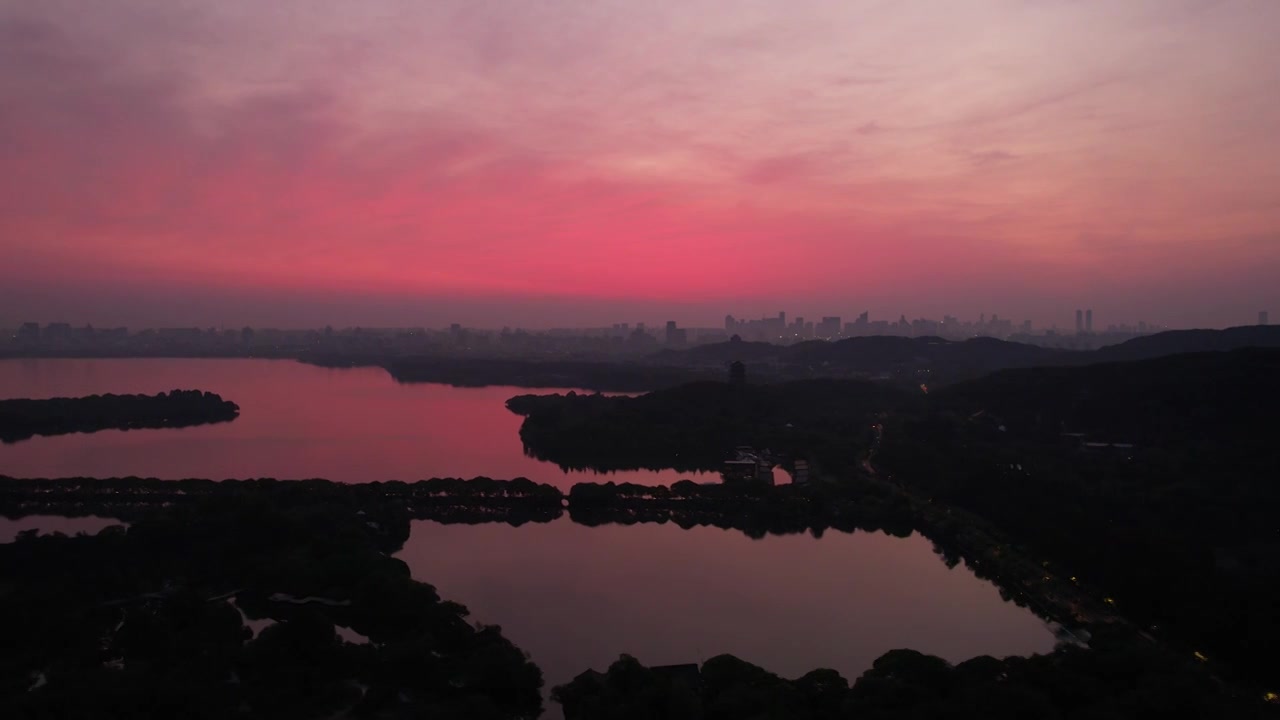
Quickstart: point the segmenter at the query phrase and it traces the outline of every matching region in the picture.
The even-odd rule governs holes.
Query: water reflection
[[[127,526],[127,524],[117,519],[94,516],[72,517],[45,515],[30,515],[15,519],[0,516],[0,544],[14,541],[21,532],[35,530],[41,535],[60,533],[71,536],[81,533],[95,535],[104,528],[116,525]]]
[[[497,624],[543,668],[549,689],[588,668],[603,670],[623,651],[650,665],[701,662],[715,654],[730,653],[785,676],[796,677],[816,667],[832,667],[852,680],[888,649],[908,647],[956,661],[984,654],[999,656],[1051,651],[1055,641],[1051,630],[1030,612],[1000,599],[997,589],[962,567],[948,569],[923,537],[895,538],[879,533],[772,536],[755,541],[738,532],[706,527],[683,530],[673,524],[587,527],[562,520],[543,525],[446,525],[415,520],[410,539],[398,556],[409,565],[415,578],[434,584],[443,597],[466,604],[477,621]]]
[[[74,396],[107,393],[155,393],[181,387],[213,391],[241,406],[241,416],[232,423],[186,428],[43,437],[0,448],[0,473],[21,477],[112,476],[196,477],[218,479],[231,477],[324,478],[343,482],[440,477],[524,477],[566,488],[583,479],[596,479],[594,473],[565,473],[555,466],[526,456],[518,435],[522,418],[505,409],[506,399],[531,390],[505,387],[461,388],[430,384],[400,385],[379,368],[327,369],[285,360],[205,359],[43,359],[0,361],[0,398]],[[613,473],[602,479],[649,484],[671,484],[691,473],[636,471]]]

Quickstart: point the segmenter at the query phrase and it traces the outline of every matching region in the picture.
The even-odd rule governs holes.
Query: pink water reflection
[[[30,515],[15,519],[0,516],[0,544],[14,541],[20,533],[34,529],[41,535],[57,533],[72,536],[82,533],[90,535],[95,535],[106,527],[119,525],[124,527],[129,524],[117,519],[94,516],[71,517],[47,515]]]
[[[233,422],[179,429],[115,431],[34,439],[0,447],[0,474],[25,477],[82,476],[152,476],[166,478],[321,477],[343,482],[440,477],[524,477],[566,488],[584,479],[598,479],[593,473],[565,473],[555,466],[525,456],[517,433],[522,419],[505,408],[505,401],[515,394],[557,392],[506,387],[460,388],[430,384],[401,385],[379,368],[327,369],[284,360],[160,359],[43,359],[0,361],[0,398],[70,396],[109,393],[153,393],[179,388],[213,391],[241,405],[241,416]],[[651,484],[675,482],[689,473],[636,471],[608,474],[607,479]]]
[[[565,682],[588,667],[603,671],[623,651],[650,665],[701,662],[716,654],[730,653],[792,679],[820,666],[836,669],[852,682],[881,654],[896,648],[911,648],[957,662],[984,654],[1000,657],[1051,651],[1055,640],[1048,626],[1025,609],[1002,600],[996,588],[961,566],[949,570],[922,535],[900,539],[879,533],[771,536],[755,541],[740,533],[707,527],[684,530],[673,524],[587,527],[563,519],[547,524],[446,525],[415,520],[410,538],[398,556],[408,564],[415,578],[435,585],[443,597],[466,604],[476,621],[497,625],[543,669],[548,687]]]

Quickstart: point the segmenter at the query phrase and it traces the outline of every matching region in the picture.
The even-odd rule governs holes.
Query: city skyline
[[[712,0],[655,3],[316,1],[190,3],[126,0],[104,5],[65,0],[29,3],[0,0],[0,137],[0,322],[61,317],[135,325],[357,325],[594,326],[634,317],[713,325],[727,307],[749,317],[790,306],[795,312],[923,316],[998,313],[1071,328],[1075,307],[1177,327],[1245,325],[1262,308],[1280,306],[1280,207],[1274,200],[1280,181],[1280,96],[1267,69],[1280,66],[1280,3],[1141,0],[1123,3],[1003,0],[903,3],[801,1],[752,4],[730,14]]]
[[[727,335],[746,333],[757,334],[764,328],[782,331],[775,337],[792,337],[805,332],[816,338],[848,337],[855,328],[860,335],[877,334],[866,330],[896,329],[904,325],[931,324],[954,332],[969,329],[1005,332],[987,332],[994,336],[1030,333],[1085,334],[1116,332],[1156,332],[1189,328],[1174,327],[1141,319],[1103,317],[1095,327],[1093,308],[1077,308],[1074,328],[1039,324],[1029,319],[995,313],[982,313],[976,318],[945,313],[939,317],[906,314],[875,316],[869,311],[848,315],[817,314],[809,316],[785,311],[751,317],[726,314],[721,323],[678,320],[624,320],[593,325],[549,324],[545,326],[499,325],[467,325],[463,323],[384,325],[375,324],[269,325],[178,323],[166,325],[131,325],[119,322],[96,324],[97,331],[185,330],[189,329],[231,331],[247,328],[263,328],[294,331],[311,330],[413,330],[444,331],[464,329],[488,332],[511,331],[547,332],[643,330],[660,337],[673,330],[715,331],[723,329]],[[0,322],[0,327],[12,332],[51,327],[57,330],[95,329],[95,323],[64,319],[25,320],[19,323]],[[1253,320],[1224,327],[1269,325],[1269,310],[1257,310]]]
[[[865,311],[852,318],[828,315],[812,319],[785,313],[743,320],[727,314],[719,327],[681,325],[678,321],[614,323],[604,327],[512,328],[476,328],[453,322],[446,328],[425,326],[393,327],[201,327],[185,326],[148,328],[27,322],[0,335],[0,352],[26,358],[46,353],[56,356],[153,357],[294,357],[316,353],[367,359],[371,356],[546,358],[631,358],[718,344],[734,355],[734,346],[750,356],[761,351],[746,344],[765,343],[780,348],[799,343],[886,339],[925,340],[925,346],[934,347],[936,338],[959,344],[982,338],[1063,351],[1092,351],[1174,329],[1144,322],[1094,324],[1092,309],[1076,311],[1076,330],[1038,327],[1028,320],[1017,322],[994,313],[970,320],[947,315],[940,319],[917,318],[879,319]],[[1259,311],[1256,326],[1241,326],[1229,334],[1259,338],[1270,332],[1267,311]],[[1219,337],[1220,330],[1201,330],[1185,337]],[[890,343],[872,342],[862,347],[901,347],[896,340]]]

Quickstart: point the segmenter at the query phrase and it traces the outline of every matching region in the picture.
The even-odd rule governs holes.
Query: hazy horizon
[[[991,316],[1071,329],[1076,308],[1093,308],[1095,328],[1141,320],[1173,328],[1251,325],[1260,310],[1280,311],[1280,93],[1275,92],[1280,2],[1148,0],[1104,4],[1046,0],[739,3],[730,14],[712,0],[644,3],[282,0],[275,2],[0,0],[0,324],[61,321],[102,326],[381,326],[576,327],[673,320],[687,326],[719,327],[725,314],[852,317]]]

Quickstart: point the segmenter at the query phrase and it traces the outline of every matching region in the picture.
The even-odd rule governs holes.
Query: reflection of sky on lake
[[[89,516],[72,518],[46,515],[30,515],[17,519],[12,519],[0,516],[0,544],[14,541],[20,532],[36,529],[40,535],[59,533],[70,536],[81,533],[95,535],[104,528],[115,525],[128,525],[118,519]]]
[[[0,361],[0,398],[74,396],[108,393],[154,393],[176,389],[197,389],[216,393],[240,405],[241,415],[234,422],[177,429],[116,431],[38,438],[0,447],[0,473],[18,477],[115,476],[226,478],[272,477],[290,479],[319,477],[343,482],[484,476],[505,479],[521,476],[566,488],[582,480],[670,484],[691,474],[674,472],[565,473],[556,466],[525,456],[518,433],[522,418],[506,409],[505,400],[519,394],[557,392],[506,387],[458,388],[435,384],[398,384],[381,368],[327,369],[284,360],[160,359],[43,359]]]
[[[549,688],[591,667],[602,671],[624,651],[647,664],[697,663],[726,652],[790,678],[820,667],[835,668],[852,681],[886,651],[907,647],[958,662],[984,653],[998,657],[1051,651],[1055,640],[1048,626],[1027,610],[1001,600],[997,588],[961,566],[949,570],[924,537],[895,538],[882,533],[769,536],[755,541],[738,532],[706,527],[683,530],[674,524],[608,525],[592,528],[563,519],[547,524],[446,525],[415,520],[410,540],[397,556],[409,564],[415,578],[435,585],[442,597],[467,605],[475,621],[496,624],[542,668]]]

